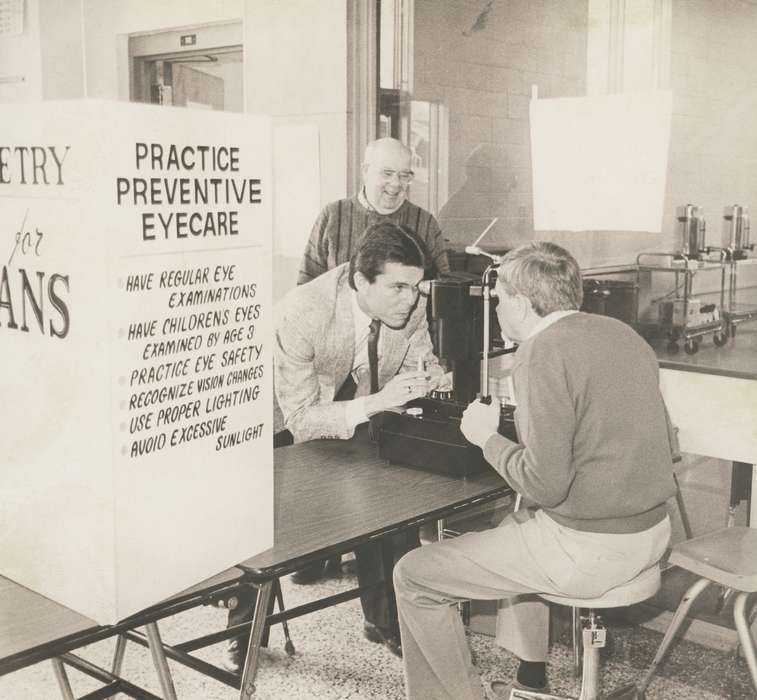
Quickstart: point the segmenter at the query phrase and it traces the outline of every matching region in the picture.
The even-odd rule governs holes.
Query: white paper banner
[[[531,147],[532,155],[534,230],[660,232],[662,224],[673,96],[669,91],[579,98],[533,99],[530,104]]]

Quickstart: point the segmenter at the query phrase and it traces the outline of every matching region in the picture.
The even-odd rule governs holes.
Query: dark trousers
[[[371,585],[383,580],[386,585],[375,587],[360,594],[361,604],[365,620],[370,623],[396,634],[398,630],[398,622],[392,584],[392,571],[385,571],[381,544],[378,540],[356,547],[355,553],[358,583],[360,587]],[[390,552],[391,569],[404,554],[420,545],[418,527],[406,530],[390,537]]]
[[[375,541],[359,546],[355,551],[358,585],[362,587],[375,584],[383,580],[385,585],[378,585],[362,593],[360,597],[363,614],[366,621],[394,634],[398,633],[398,622],[396,608],[393,598],[392,579],[392,571],[385,572],[381,542]],[[237,606],[229,611],[227,625],[228,627],[252,621],[256,597],[256,590],[248,585],[240,588],[237,594]],[[390,559],[393,566],[404,554],[420,545],[418,527],[410,529],[390,537]],[[243,646],[247,644],[247,636],[240,637]]]
[[[241,586],[236,594],[237,602],[237,606],[233,609],[229,610],[227,621],[227,628],[240,624],[249,622],[253,619],[254,610],[257,594],[257,590],[252,586]],[[246,647],[248,642],[249,636],[247,633],[239,637],[241,647]]]

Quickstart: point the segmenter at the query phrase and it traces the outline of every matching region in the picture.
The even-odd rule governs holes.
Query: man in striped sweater
[[[359,193],[351,198],[338,200],[327,205],[318,216],[305,249],[298,276],[298,284],[306,283],[330,269],[349,261],[354,245],[368,227],[385,220],[406,226],[413,230],[425,245],[429,258],[429,267],[426,272],[426,278],[449,272],[449,264],[443,236],[436,219],[428,212],[407,200],[408,190],[414,175],[411,166],[411,152],[404,144],[394,138],[382,138],[369,143],[366,148],[362,168],[363,185]]]

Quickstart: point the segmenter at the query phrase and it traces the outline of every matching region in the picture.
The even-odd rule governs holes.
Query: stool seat
[[[724,586],[745,592],[757,592],[757,529],[746,527],[731,527],[707,534],[676,544],[673,548],[669,562]]]
[[[643,571],[628,582],[611,589],[601,596],[594,598],[576,598],[551,594],[538,594],[543,599],[557,604],[579,608],[612,608],[628,606],[649,599],[657,593],[661,585],[660,565],[656,565]]]

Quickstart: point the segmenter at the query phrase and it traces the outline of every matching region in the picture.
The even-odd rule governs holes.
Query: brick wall
[[[442,101],[449,108],[449,202],[439,213],[446,235],[455,247],[471,242],[495,215],[501,219],[488,240],[508,247],[535,238],[548,238],[569,248],[585,267],[634,261],[638,252],[674,250],[679,246],[675,207],[690,202],[705,207],[709,244],[721,244],[724,206],[739,202],[757,213],[757,54],[757,2],[742,0],[673,0],[670,85],[674,96],[669,162],[662,233],[604,232],[533,232],[528,103],[532,84],[537,84],[540,97],[583,96],[586,92],[587,0],[553,0],[497,2],[470,1],[416,0],[414,99]],[[633,60],[632,47],[626,47],[626,61]]]
[[[520,0],[493,3],[487,13],[485,2],[439,2],[435,0],[415,0],[414,99],[444,102],[449,111],[449,200],[439,213],[445,233],[456,248],[472,242],[495,215],[501,219],[486,241],[509,245],[532,237],[531,171],[528,108],[532,84],[537,84],[541,97],[584,95],[587,0]]]

